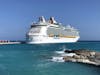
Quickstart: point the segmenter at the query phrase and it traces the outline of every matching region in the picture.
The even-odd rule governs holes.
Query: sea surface
[[[95,66],[86,64],[70,62],[55,62],[51,61],[51,58],[56,55],[56,51],[61,51],[67,49],[89,49],[93,50],[98,51],[100,52],[100,42],[76,42],[78,43],[74,43],[58,44],[42,44],[38,45],[26,44],[20,44],[4,45],[0,45],[0,75],[100,75],[100,67]]]

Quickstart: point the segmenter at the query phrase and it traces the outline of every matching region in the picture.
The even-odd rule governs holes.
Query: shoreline
[[[76,62],[80,63],[89,64],[97,66],[100,66],[100,52],[92,51],[94,50],[83,49],[79,49],[77,50],[66,50],[61,53],[57,53],[60,54],[58,56],[60,57],[53,57],[52,60],[58,62],[62,61],[67,62]]]
[[[0,45],[7,44],[21,44],[21,42],[0,42]]]

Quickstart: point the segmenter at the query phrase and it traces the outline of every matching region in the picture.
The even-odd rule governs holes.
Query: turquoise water
[[[100,42],[76,42],[78,43],[62,44],[50,44],[34,45],[23,44],[9,45],[0,45],[0,75],[100,75],[100,67],[98,67],[91,65],[84,64],[80,63],[64,62],[53,62],[49,60],[51,57],[55,55],[55,51],[60,51],[64,49],[77,49],[84,48],[93,50],[100,51]]]

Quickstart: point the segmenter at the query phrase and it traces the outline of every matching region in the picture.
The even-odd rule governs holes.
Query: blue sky
[[[29,28],[32,21],[37,21],[39,16],[44,16],[48,19],[50,16],[54,16],[58,22],[60,22],[64,24],[65,25],[70,24],[74,27],[79,29],[81,38],[79,39],[82,40],[100,40],[100,7],[100,0],[0,0],[0,39],[9,40],[25,40],[25,35]]]

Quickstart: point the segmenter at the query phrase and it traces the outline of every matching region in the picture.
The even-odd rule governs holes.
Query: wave
[[[63,58],[64,57],[54,57],[56,56],[52,57],[51,61],[58,62],[65,62]]]
[[[60,54],[66,53],[63,51],[55,51],[55,53]]]
[[[71,57],[77,54],[73,53],[66,53],[63,51],[55,51],[55,53],[56,53],[63,57],[66,56],[71,56]]]
[[[68,50],[72,50],[68,48],[67,49],[64,45],[64,47],[59,49],[61,51],[55,51],[55,53],[60,54],[66,53],[63,51]]]

